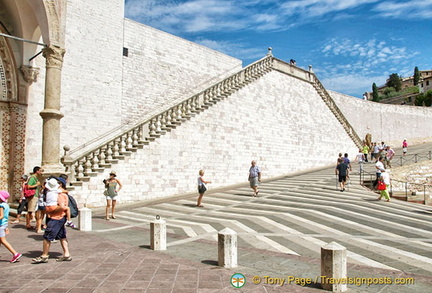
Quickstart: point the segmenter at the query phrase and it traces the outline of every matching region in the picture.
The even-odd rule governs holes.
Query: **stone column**
[[[347,285],[346,281],[347,277],[347,253],[345,247],[335,242],[331,242],[321,247],[321,285],[324,290],[335,292],[343,292],[347,291]],[[345,282],[341,281],[345,279]]]
[[[218,232],[218,265],[222,267],[229,268],[233,268],[237,267],[237,233],[230,228],[226,228]]]
[[[43,119],[42,152],[42,166],[45,174],[58,174],[64,172],[64,168],[60,162],[60,119],[64,116],[60,111],[61,83],[61,75],[64,53],[65,55],[65,50],[56,46],[51,45],[43,48],[43,55],[46,59],[45,97],[44,108],[40,113],[40,115]]]

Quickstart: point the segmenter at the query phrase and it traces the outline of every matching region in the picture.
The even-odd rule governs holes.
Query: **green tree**
[[[415,101],[415,105],[418,106],[426,106],[430,107],[432,104],[432,90],[430,90],[425,93],[418,95]]]
[[[414,68],[413,83],[415,86],[418,85],[418,84],[420,80],[420,73],[417,66]]]
[[[379,96],[378,89],[375,82],[374,84],[373,82],[372,89],[372,101],[377,102],[379,102]]]
[[[392,87],[398,92],[401,90],[402,86],[401,77],[396,73],[394,73],[390,75],[388,80],[387,81],[386,86],[388,87]]]

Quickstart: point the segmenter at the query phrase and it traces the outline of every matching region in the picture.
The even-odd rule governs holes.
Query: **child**
[[[67,207],[63,209],[62,207],[58,205],[57,200],[58,202],[58,194],[62,192],[63,192],[56,178],[52,177],[46,181],[45,188],[47,189],[46,194],[46,211],[48,215],[51,213],[56,213],[62,210],[66,212],[67,219],[66,226],[70,227],[77,230],[77,226],[71,221],[70,207]]]
[[[13,257],[10,262],[13,263],[17,262],[22,256],[22,254],[16,252],[6,239],[6,234],[9,234],[9,229],[6,227],[8,226],[9,208],[7,201],[10,195],[7,191],[0,191],[0,244],[2,244],[12,253]]]
[[[207,190],[206,185],[207,184],[212,182],[210,181],[205,181],[203,177],[204,173],[204,170],[200,170],[199,173],[200,176],[197,178],[198,188],[199,195],[196,207],[205,207],[202,205],[202,201],[205,191]]]

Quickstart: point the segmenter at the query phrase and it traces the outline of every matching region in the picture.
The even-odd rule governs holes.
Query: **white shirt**
[[[385,170],[384,166],[382,162],[378,161],[375,165],[377,168],[376,173],[381,173],[382,170]]]
[[[387,172],[383,172],[381,173],[381,177],[382,177],[384,182],[386,185],[390,185],[390,174]]]
[[[60,190],[51,190],[46,193],[46,206],[54,206],[58,205],[58,195],[60,192]]]

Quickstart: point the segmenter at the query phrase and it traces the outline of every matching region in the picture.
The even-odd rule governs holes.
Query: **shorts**
[[[17,215],[21,215],[24,210],[27,209],[28,209],[28,203],[26,199],[22,199],[17,209]]]
[[[345,175],[346,176],[339,175],[338,180],[338,182],[346,182],[347,176]]]
[[[112,197],[110,196],[106,196],[106,200],[111,200],[115,201],[117,197],[117,195]]]
[[[253,188],[254,187],[258,186],[258,177],[251,177],[253,178],[249,178],[250,186],[251,187]]]
[[[1,226],[0,227],[0,237],[4,237],[6,236],[6,232],[5,231],[8,226],[7,225],[3,225]]]
[[[66,237],[66,230],[65,225],[66,221],[66,217],[63,217],[61,220],[51,219],[47,222],[47,226],[44,233],[43,238],[48,241],[50,241],[50,242],[54,240],[65,239]]]
[[[35,212],[37,204],[38,198],[34,196],[26,198],[27,202],[27,212]]]

